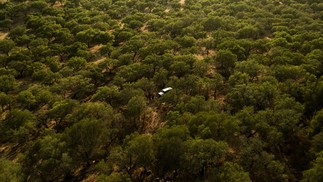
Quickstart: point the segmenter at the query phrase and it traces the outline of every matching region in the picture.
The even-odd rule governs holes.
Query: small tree
[[[323,179],[323,169],[322,171],[323,165],[323,151],[317,154],[317,158],[312,162],[312,167],[309,169],[303,172],[303,177],[302,182],[313,182],[322,181]]]
[[[5,182],[19,181],[23,181],[24,178],[21,167],[19,164],[8,160],[4,158],[0,158],[0,181]]]
[[[216,64],[217,68],[222,75],[227,78],[229,77],[229,76],[233,71],[234,65],[235,67],[235,63],[237,60],[237,56],[230,51],[228,50],[219,50],[217,54],[216,60]]]
[[[16,87],[17,86],[16,79],[15,80],[14,76],[10,75],[2,75],[4,76],[0,76],[0,91],[6,93],[6,95],[9,91],[13,91]]]
[[[15,44],[15,42],[9,39],[3,39],[5,40],[0,40],[0,49],[1,53],[7,54],[9,57],[9,54],[10,50],[14,48]]]
[[[11,106],[10,108],[11,101],[11,97],[8,95],[2,92],[0,92],[0,103],[3,113],[5,110],[7,105],[7,109],[9,109],[10,111]]]

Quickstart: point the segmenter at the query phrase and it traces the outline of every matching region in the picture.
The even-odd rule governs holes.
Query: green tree
[[[19,164],[15,162],[10,161],[4,158],[0,158],[0,180],[4,182],[18,182],[23,181],[24,178],[20,164]]]
[[[183,155],[185,148],[184,142],[190,138],[188,128],[183,125],[179,125],[181,126],[165,127],[161,129],[153,136],[153,140],[155,144],[156,150],[156,154],[157,164],[156,162],[158,176],[159,176],[163,177],[166,173],[178,170],[180,165],[181,160],[180,160],[179,156],[183,156]]]
[[[213,169],[214,173],[209,175],[212,176],[207,180],[214,181],[223,181],[238,182],[243,181],[247,182],[251,182],[248,172],[245,172],[243,168],[239,165],[235,163],[231,162],[224,162],[224,164],[218,169],[214,170]]]
[[[221,75],[222,75],[226,78],[228,78],[233,71],[234,65],[235,67],[235,63],[237,60],[237,56],[230,51],[228,50],[219,50],[217,54],[216,60],[216,64],[217,68]]]
[[[137,81],[134,85],[134,87],[142,89],[145,93],[146,98],[152,99],[155,91],[155,84],[150,80],[144,77],[144,78],[137,80]]]
[[[231,141],[233,138],[235,134],[236,131],[237,133],[240,129],[241,122],[233,117],[226,114],[218,114],[214,112],[199,112],[189,119],[188,125],[191,135],[197,137],[204,139],[208,139],[211,138],[215,140],[220,140]]]
[[[322,173],[323,165],[323,152],[319,152],[321,153],[318,153],[316,158],[312,163],[312,167],[309,169],[303,172],[303,177],[302,182],[314,182],[323,180],[323,171]]]
[[[115,172],[109,175],[110,176],[105,175],[101,175],[97,178],[95,179],[99,182],[131,182],[131,180],[128,176],[128,175],[121,173],[115,173]]]
[[[250,179],[253,181],[259,181],[257,180],[264,181],[286,181],[285,167],[284,164],[277,160],[274,155],[269,153],[264,150],[266,144],[262,141],[256,138],[251,138],[249,139],[244,139],[242,143],[243,143],[243,147],[241,149],[240,154],[241,156],[239,160],[241,165],[245,170],[249,172]]]
[[[94,29],[91,28],[86,30],[81,31],[76,34],[76,39],[81,41],[82,42],[86,43],[88,46],[89,47],[94,44],[105,44],[113,40],[113,36],[106,32],[100,31],[102,30]]]
[[[125,52],[132,53],[133,55],[133,59],[134,61],[137,55],[139,49],[140,51],[140,48],[144,47],[145,43],[146,42],[142,39],[145,37],[136,36],[134,36],[122,46],[122,51]]]
[[[207,57],[208,55],[209,57],[210,51],[210,50],[214,49],[216,47],[215,42],[216,41],[212,38],[208,38],[206,39],[202,39],[200,43],[198,44],[202,47],[205,47]]]
[[[258,61],[252,60],[246,60],[248,61],[237,62],[235,66],[236,70],[237,70],[243,73],[247,73],[249,76],[251,81],[259,79],[257,77],[262,73],[264,73],[265,69],[265,67],[257,62]]]
[[[240,84],[235,86],[227,95],[228,103],[230,104],[234,111],[240,110],[241,109],[246,106],[253,106],[257,110],[261,110],[271,106],[278,91],[276,85],[268,82],[263,82],[265,83],[258,83]]]
[[[39,82],[47,85],[51,85],[61,76],[57,73],[53,73],[49,68],[45,67],[40,69],[35,70],[31,76],[34,82],[35,81],[39,81]]]
[[[48,40],[44,38],[36,38],[38,39],[31,40],[29,44],[29,49],[31,53],[32,53],[35,60],[39,60],[41,58],[39,57],[44,57],[48,55],[50,52],[48,45]]]
[[[319,110],[321,111],[316,112],[312,119],[310,123],[310,130],[311,134],[315,135],[316,134],[322,131],[323,131],[323,109]]]
[[[154,166],[155,160],[155,154],[152,137],[151,135],[145,134],[140,135],[136,133],[129,135],[125,138],[123,143],[123,147],[117,147],[112,150],[108,158],[108,163],[111,165],[117,165],[122,171],[126,173],[130,176],[132,180],[139,180],[141,181],[145,179],[148,170],[152,170]],[[136,171],[141,168],[143,169],[140,174],[136,174]]]
[[[147,26],[148,30],[151,31],[159,31],[166,25],[166,21],[163,19],[150,19],[149,21],[148,19]]]
[[[139,63],[135,63],[126,66],[122,66],[120,67],[118,73],[117,71],[116,77],[121,77],[125,79],[127,81],[132,82],[136,81],[141,78],[144,77],[150,77],[150,76],[152,73],[152,67],[149,65]]]
[[[67,143],[62,140],[62,134],[56,134],[51,131],[48,132],[52,132],[51,133],[38,139],[32,144],[24,157],[23,164],[24,168],[23,168],[28,176],[29,180],[38,181],[63,180],[66,175],[72,172],[74,166],[72,157],[68,154],[67,147]]]
[[[311,86],[311,91],[310,91],[308,96],[305,98],[307,98],[305,102],[307,112],[309,113],[313,113],[314,112],[322,109],[323,107],[323,103],[319,101],[323,99],[323,79],[322,81],[323,77],[322,75],[319,79],[317,79],[315,84],[312,88]]]
[[[256,27],[252,26],[247,26],[245,27],[244,27],[238,30],[238,37],[241,38],[249,38],[256,39],[260,36],[259,31]]]
[[[31,110],[35,107],[36,102],[36,98],[35,97],[30,91],[26,90],[25,91],[21,91],[17,96],[17,99],[16,99],[18,103],[20,103],[23,108]]]
[[[185,104],[184,110],[195,114],[196,113],[204,111],[208,111],[209,107],[208,108],[208,103],[203,96],[194,96],[196,97],[191,97],[189,101]]]
[[[52,106],[48,111],[48,117],[49,119],[53,119],[56,123],[56,127],[61,127],[61,125],[67,115],[71,113],[75,106],[76,107],[78,103],[78,102],[74,100],[68,99],[63,100],[54,102]],[[47,126],[47,123],[44,124]]]
[[[109,86],[102,86],[104,87],[99,87],[97,91],[92,97],[92,99],[96,101],[97,100],[106,102],[113,106],[119,105],[118,104],[118,103],[120,96],[120,92],[118,87],[117,86],[113,86],[107,87]]]
[[[183,36],[183,37],[175,39],[183,48],[188,48],[194,46],[196,43],[196,39],[194,37],[188,36]]]
[[[0,92],[0,104],[3,112],[5,111],[6,107],[10,110],[11,108],[11,104],[12,100],[10,96],[2,92]]]
[[[24,48],[20,48],[12,52],[8,58],[9,62],[10,61],[7,65],[8,67],[16,70],[18,74],[18,77],[24,77],[28,76],[32,73],[31,70],[31,68],[32,60],[33,56],[29,49]]]
[[[110,126],[113,120],[113,110],[111,106],[105,103],[101,102],[87,102],[89,103],[84,103],[80,105],[76,108],[73,111],[70,115],[68,115],[67,121],[72,124],[77,122],[83,119],[96,119],[101,121],[107,125],[108,126]]]
[[[17,86],[17,83],[15,78],[13,77],[15,76],[9,75],[2,75],[4,76],[0,76],[0,91],[6,93],[6,95],[9,91],[13,91]]]
[[[146,108],[147,106],[146,102],[146,98],[142,96],[134,96],[128,101],[127,108],[127,113],[130,118],[132,118],[133,121],[136,126],[137,130],[142,131],[144,126],[141,120],[141,115]]]
[[[92,118],[87,118],[79,121],[64,131],[64,139],[67,143],[68,148],[70,149],[69,154],[73,159],[74,161],[84,165],[89,168],[93,160],[96,160],[104,156],[105,152],[104,148],[111,142],[109,127],[106,123],[96,119]]]
[[[190,64],[189,66],[186,62],[182,61],[175,61],[171,64],[170,68],[170,72],[171,70],[173,74],[179,77],[181,77],[190,72]]]
[[[224,24],[223,25],[223,20],[219,17],[212,17],[214,16],[207,18],[203,24],[204,30],[208,31],[212,31],[216,30],[220,28],[223,28]]]
[[[9,113],[1,125],[2,140],[6,141],[4,142],[10,141],[22,143],[28,141],[31,136],[36,133],[36,124],[37,124],[35,115],[29,111],[25,110],[14,109],[9,112]]]
[[[9,39],[3,39],[5,40],[1,40],[0,43],[0,47],[1,53],[7,54],[9,56],[10,49],[11,50],[14,48],[15,44],[15,42]]]
[[[85,59],[81,57],[73,57],[67,61],[67,66],[68,66],[74,70],[75,71],[80,70],[85,67],[86,63],[87,63]]]
[[[250,41],[246,40],[226,39],[225,40],[221,42],[221,43],[217,45],[217,49],[222,50],[226,50],[230,51],[235,55],[237,56],[237,60],[239,61],[246,60],[249,55],[249,51],[250,52],[252,47]],[[228,52],[226,55],[228,56]]]
[[[168,78],[168,71],[166,69],[162,68],[157,72],[156,71],[153,77],[153,80],[157,87],[158,86],[160,88],[164,87],[166,85]]]
[[[59,79],[52,87],[53,91],[60,93],[66,98],[71,97],[69,98],[76,99],[83,99],[89,95],[94,89],[94,84],[92,83],[90,78],[86,78],[80,75],[75,75],[77,76],[72,76],[64,78]]]
[[[187,175],[186,180],[190,180],[194,181],[199,179],[201,180],[206,178],[206,174],[216,166],[221,166],[225,159],[228,148],[228,145],[223,141],[217,142],[212,139],[208,139],[204,140],[200,139],[193,140],[189,140],[185,141],[184,146],[184,152],[181,157],[181,166]]]

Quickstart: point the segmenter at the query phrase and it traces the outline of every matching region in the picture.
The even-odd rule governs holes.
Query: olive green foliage
[[[24,176],[23,175],[21,170],[22,170],[20,165],[16,163],[11,161],[4,158],[0,158],[0,180],[4,182],[16,182],[23,181]]]
[[[322,2],[318,0],[163,0],[5,0],[0,3],[0,181],[193,181],[322,181],[323,121],[323,29]],[[170,91],[160,93],[165,87],[172,87]]]

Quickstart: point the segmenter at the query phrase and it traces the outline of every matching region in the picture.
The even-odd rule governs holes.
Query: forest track
[[[155,107],[149,107],[143,115],[142,120],[143,118],[144,124],[144,133],[153,133],[158,129],[164,126],[165,122],[162,121],[160,117],[160,113],[159,113],[157,108]]]

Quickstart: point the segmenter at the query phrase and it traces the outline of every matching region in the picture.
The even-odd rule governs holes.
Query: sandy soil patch
[[[101,49],[103,45],[101,44],[97,45],[96,45],[90,48],[90,52],[92,53],[96,53]]]
[[[97,65],[101,63],[107,59],[107,58],[103,56],[101,57],[95,61],[93,63]]]
[[[59,8],[63,7],[63,4],[60,2],[58,1],[57,0],[53,6],[55,8]]]
[[[0,32],[0,40],[4,40],[8,35],[10,33],[6,32]]]
[[[148,28],[147,24],[144,24],[140,29],[141,32],[148,32]]]
[[[195,54],[196,59],[200,61],[204,59],[204,56],[200,54]]]

